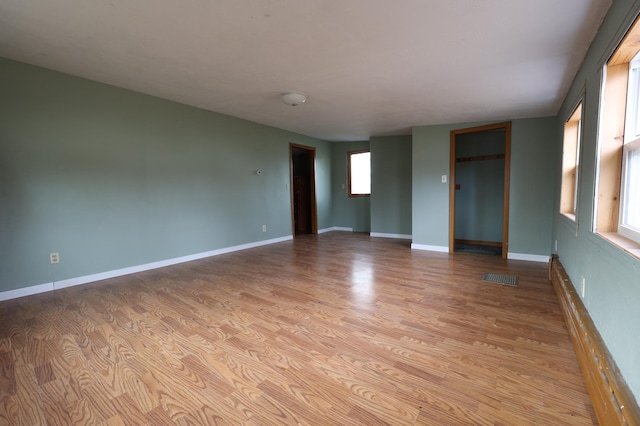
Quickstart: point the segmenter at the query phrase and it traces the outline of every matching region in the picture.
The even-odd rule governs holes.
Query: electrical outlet
[[[581,277],[581,297],[584,298],[585,296],[586,286],[586,282],[585,277]]]
[[[262,225],[262,232],[266,232],[267,231],[267,227],[266,225]]]
[[[341,189],[345,189],[345,184],[343,184],[345,183],[341,184]]]
[[[58,264],[60,261],[60,257],[58,252],[53,252],[55,253],[50,253],[50,263],[53,264]]]
[[[441,182],[443,183],[447,183],[447,175],[442,175],[441,178]]]

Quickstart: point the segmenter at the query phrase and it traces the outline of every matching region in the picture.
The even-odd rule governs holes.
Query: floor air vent
[[[508,275],[492,273],[484,273],[483,281],[509,286],[516,287],[518,286],[518,276],[514,275]]]

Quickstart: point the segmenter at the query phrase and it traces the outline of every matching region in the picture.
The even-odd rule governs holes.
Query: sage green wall
[[[554,151],[557,121],[555,117],[545,118],[520,119],[512,121],[509,231],[509,253],[546,256],[550,254],[555,161],[549,153]],[[412,218],[413,244],[448,247],[449,191],[449,184],[441,183],[441,175],[449,175],[450,131],[483,125],[489,123],[460,123],[443,125],[413,127],[412,199]]]
[[[412,184],[411,180],[412,152],[412,136],[392,136],[390,137],[371,137],[370,142],[372,170],[371,217],[371,232],[392,234],[411,235],[411,226]]]
[[[350,151],[369,148],[369,141],[361,141],[359,142],[337,142],[331,144],[332,188],[333,226],[351,228],[356,232],[370,232],[371,228],[370,209],[370,197],[362,197],[348,198],[347,183],[347,152]]]
[[[319,228],[333,226],[331,200],[331,145],[327,142],[137,93],[0,58],[0,292],[249,243],[291,235],[289,179],[289,142],[315,147]],[[50,265],[48,257],[49,252],[60,252],[61,264]],[[267,224],[268,232],[262,233],[262,224]],[[261,176],[254,174],[257,169],[264,170]]]
[[[602,67],[640,10],[640,1],[614,1],[594,40],[561,108],[556,126],[554,151],[556,180],[555,191],[553,239],[557,240],[559,258],[580,294],[582,277],[585,277],[585,293],[583,301],[619,368],[636,398],[640,400],[640,298],[640,261],[625,253],[597,235],[593,231],[599,100]],[[572,109],[583,98],[583,131],[578,210],[579,226],[576,235],[576,225],[558,213],[559,209],[562,144],[562,128]]]
[[[509,252],[547,256],[551,254],[551,233],[553,218],[552,212],[554,199],[553,190],[555,181],[554,170],[555,164],[552,157],[555,142],[557,121],[556,117],[546,117],[529,119],[513,120],[512,129],[509,218]]]
[[[414,127],[412,137],[412,243],[419,244],[444,247],[448,246],[449,185],[441,183],[441,175],[449,175],[449,131],[456,128],[471,127],[462,125],[441,125],[437,126],[428,126]]]

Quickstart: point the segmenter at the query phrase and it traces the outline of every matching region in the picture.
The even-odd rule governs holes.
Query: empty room
[[[640,425],[640,54],[640,0],[487,1],[385,0],[221,2],[0,0],[0,424],[15,425],[281,425],[525,425]]]

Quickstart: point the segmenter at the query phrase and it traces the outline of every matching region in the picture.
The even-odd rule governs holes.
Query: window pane
[[[640,133],[640,104],[639,106],[640,98],[640,85],[638,79],[638,74],[640,70],[637,68],[633,70],[634,80],[634,88],[633,97],[630,101],[634,104],[628,106],[632,109],[630,111],[633,115],[633,127],[632,131],[634,140]]]
[[[628,87],[627,114],[629,115],[628,122],[625,129],[625,141],[637,139],[640,134],[640,70],[640,62],[638,59],[638,55],[636,55],[630,64]]]
[[[582,102],[579,102],[570,117],[565,123],[564,129],[562,171],[562,181],[560,205],[560,213],[574,221],[577,214],[578,200],[578,192],[580,153],[581,123],[582,109]]]
[[[364,152],[366,153],[351,154],[350,160],[351,168],[351,194],[357,194],[359,195],[370,194],[371,190],[370,152]]]
[[[640,148],[633,150],[629,150],[626,156],[624,175],[625,180],[624,185],[623,208],[623,225],[633,228],[640,232]]]
[[[580,155],[581,151],[580,149],[581,141],[581,137],[582,127],[581,120],[578,120],[578,124],[576,146],[575,161],[576,165],[575,170],[574,189],[573,208],[573,213],[576,214],[578,206],[578,191],[579,173]]]

